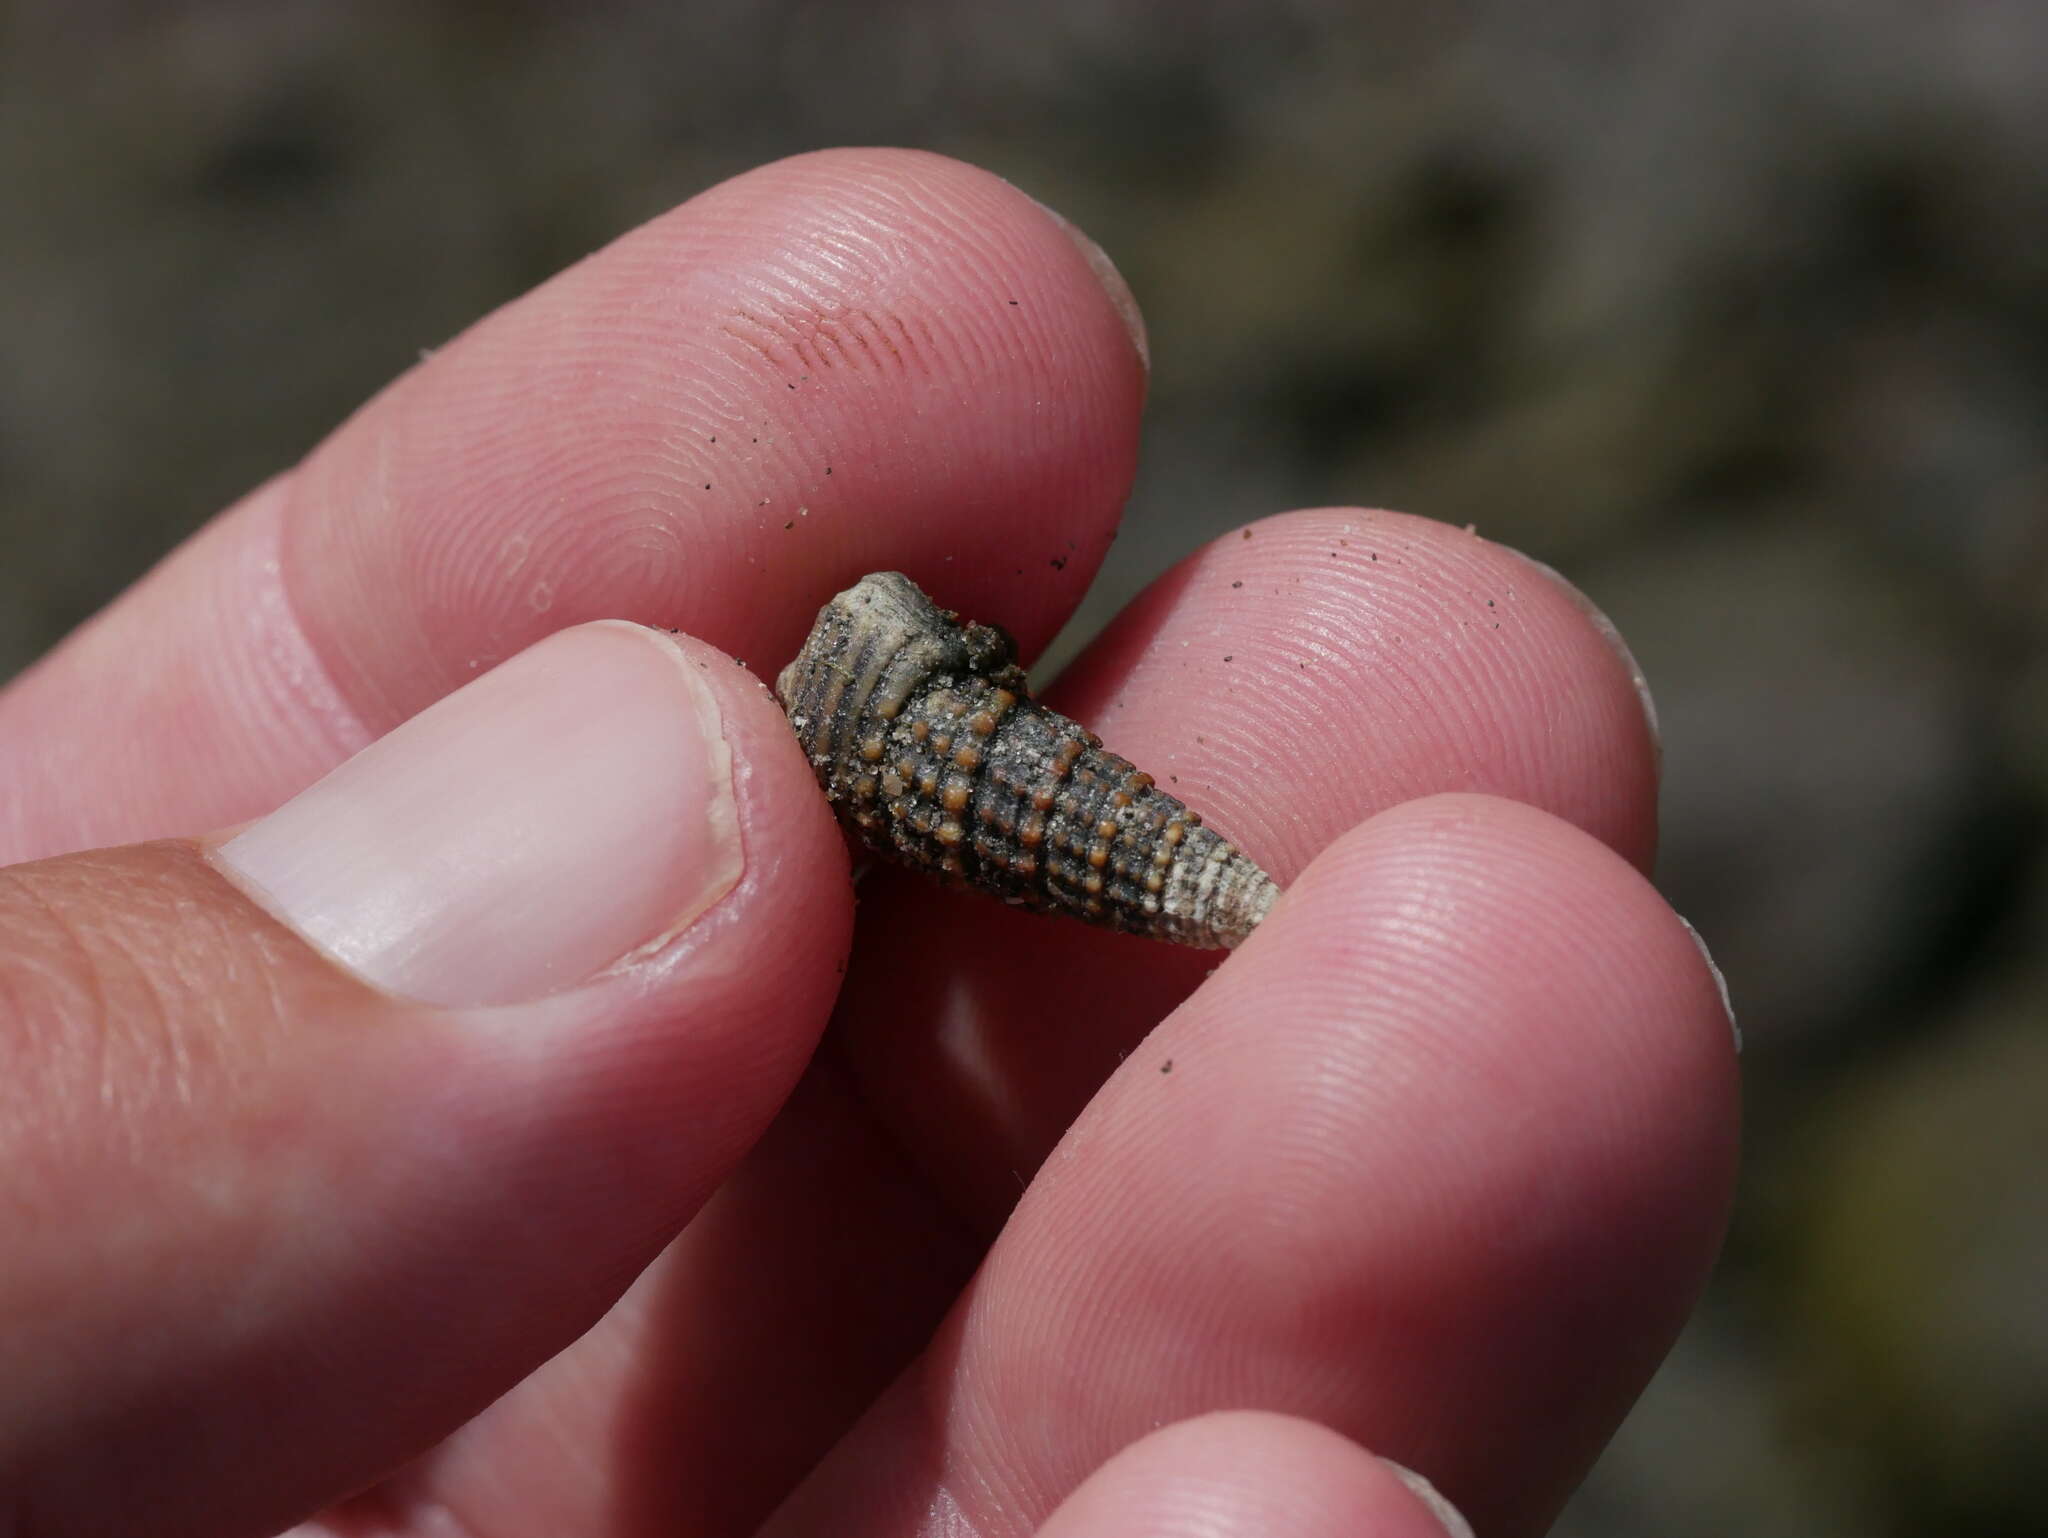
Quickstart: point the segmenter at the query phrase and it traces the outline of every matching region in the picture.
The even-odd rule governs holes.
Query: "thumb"
[[[210,845],[167,841],[0,869],[0,1530],[30,1532],[260,1533],[279,1529],[429,1446],[587,1328],[714,1188],[774,1112],[805,1062],[829,1009],[851,928],[844,848],[780,712],[754,679],[708,647],[621,622],[564,630],[435,705],[263,820]]]

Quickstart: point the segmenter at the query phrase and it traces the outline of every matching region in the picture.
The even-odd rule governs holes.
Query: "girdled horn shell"
[[[1234,947],[1267,913],[1279,888],[1258,866],[1086,729],[1029,698],[1010,638],[994,627],[961,622],[898,572],[869,575],[823,607],[802,650],[777,679],[777,693],[829,799],[867,846],[898,861],[1025,907],[1203,948]]]

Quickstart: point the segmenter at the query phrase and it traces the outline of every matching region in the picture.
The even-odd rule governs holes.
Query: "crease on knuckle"
[[[87,1120],[115,1139],[151,1103],[191,1104],[224,1054],[225,993],[244,994],[244,989],[215,985],[248,981],[231,962],[223,971],[219,923],[207,920],[201,906],[137,875],[115,859],[87,855],[0,871],[0,929],[9,939],[0,959],[0,1053],[7,1061],[9,1119]]]

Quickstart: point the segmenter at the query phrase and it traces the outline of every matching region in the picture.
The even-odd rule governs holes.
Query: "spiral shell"
[[[776,691],[828,797],[866,845],[901,862],[1021,906],[1203,948],[1233,947],[1262,919],[1278,893],[1273,880],[1178,801],[1076,723],[1030,699],[1010,639],[994,627],[961,622],[898,572],[871,574],[824,606],[803,649],[777,680]]]

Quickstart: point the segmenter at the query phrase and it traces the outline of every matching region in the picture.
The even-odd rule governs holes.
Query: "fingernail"
[[[1732,1036],[1735,1051],[1739,1056],[1743,1049],[1742,1031],[1733,1009],[1728,985],[1724,974],[1712,956],[1702,936],[1694,925],[1682,915],[1676,915],[1699,951],[1718,990],[1720,1002]]]
[[[281,921],[365,979],[397,995],[441,1005],[514,1004],[571,988],[644,945],[678,931],[735,886],[743,866],[729,755],[715,698],[690,659],[662,633],[616,620],[568,629],[542,641],[404,723],[273,813],[230,837],[212,853],[217,865]]]
[[[1645,674],[1627,643],[1614,623],[1588,596],[1553,567],[1510,546],[1501,546],[1550,578],[1577,604],[1623,664],[1638,696],[1653,746],[1661,759],[1661,737],[1658,711]]]
[[[1065,233],[1084,257],[1124,324],[1148,380],[1150,369],[1149,339],[1139,307],[1129,286],[1103,248],[1065,217],[1044,203],[1033,200]]]
[[[1474,1538],[1473,1530],[1459,1512],[1424,1476],[1389,1459],[1382,1458],[1383,1462],[1434,1516],[1449,1538]]]

